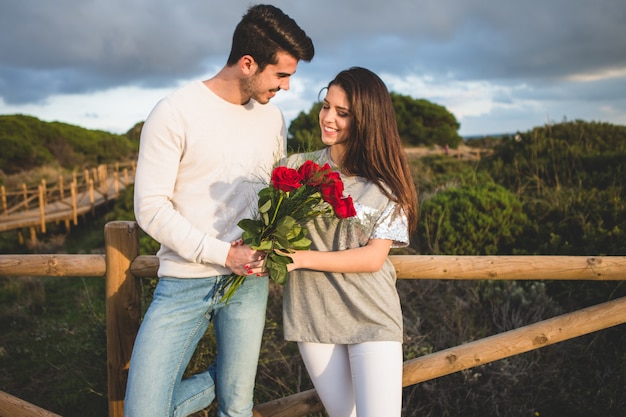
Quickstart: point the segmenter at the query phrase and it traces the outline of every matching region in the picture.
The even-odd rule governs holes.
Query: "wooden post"
[[[89,199],[91,206],[92,214],[95,213],[95,198],[94,187],[94,183],[93,179],[89,179],[88,184]]]
[[[102,194],[104,197],[105,201],[108,201],[108,179],[107,166],[103,164],[98,167],[99,176],[100,180],[100,186],[102,190]]]
[[[73,219],[74,225],[78,225],[77,210],[77,191],[76,193],[77,183],[75,179],[74,180],[70,186],[71,199],[71,203],[73,215]]]
[[[0,187],[0,191],[2,204],[2,208],[5,215],[8,215],[8,211],[6,195],[6,189],[4,185],[3,185],[1,186]]]
[[[58,183],[59,185],[59,192],[60,200],[63,200],[64,198],[64,180],[62,175],[59,175]]]
[[[115,196],[119,196],[119,175],[118,171],[114,171],[113,176],[114,174],[114,188]]]
[[[132,275],[130,267],[133,260],[139,254],[139,229],[137,223],[126,221],[116,221],[105,224],[106,284],[106,316],[107,338],[107,365],[108,387],[109,417],[123,417],[123,408],[127,377],[131,354],[137,332],[140,324],[141,308],[140,297],[141,293],[140,280]]]
[[[43,201],[44,205],[47,205],[48,201],[47,194],[47,182],[45,178],[41,180],[41,185],[43,192],[43,197],[44,197]]]
[[[42,234],[46,233],[45,207],[45,189],[43,184],[39,186],[39,202],[40,222]]]
[[[25,211],[27,211],[29,210],[28,199],[28,191],[27,186],[24,182],[22,185],[22,190],[24,202],[24,207]]]
[[[37,245],[37,237],[36,230],[34,226],[32,226],[28,229],[30,230],[30,235],[31,245],[34,247],[38,246]]]

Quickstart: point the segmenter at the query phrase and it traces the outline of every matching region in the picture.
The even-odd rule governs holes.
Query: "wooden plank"
[[[445,279],[468,280],[480,279],[491,280],[589,280],[593,281],[624,280],[626,268],[626,256],[546,256],[542,255],[532,256],[466,256],[444,255],[435,256],[425,255],[397,255],[389,257],[395,267],[399,278],[412,279]]]
[[[62,417],[61,416],[20,399],[5,392],[0,391],[0,416],[3,417]]]
[[[302,416],[323,411],[324,408],[315,390],[312,389],[258,405],[253,410],[253,417],[293,417]]]
[[[389,257],[396,269],[398,277],[402,279],[435,279],[468,280],[482,279],[493,280],[588,280],[597,281],[626,279],[626,256],[604,256],[600,257],[576,256],[442,256],[420,255],[394,255]],[[131,266],[134,275],[138,277],[155,277],[158,266],[157,256],[149,255],[136,257]]]
[[[66,276],[77,276],[86,277],[91,276],[104,277],[106,270],[105,259],[105,255],[97,254],[72,255],[67,254],[16,254],[12,255],[0,255],[0,276],[49,276],[53,277]]]
[[[498,360],[530,351],[620,324],[626,323],[626,297],[618,299],[563,315],[472,342],[437,352],[405,362],[403,374],[403,386],[408,386]]]

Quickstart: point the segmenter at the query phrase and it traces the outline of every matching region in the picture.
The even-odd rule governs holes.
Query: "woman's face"
[[[322,142],[326,145],[344,147],[350,135],[352,122],[352,115],[350,110],[347,96],[344,90],[340,87],[332,84],[327,91],[319,116],[319,120],[321,131],[321,136]]]

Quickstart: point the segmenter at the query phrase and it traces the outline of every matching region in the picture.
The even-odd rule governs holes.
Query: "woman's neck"
[[[338,170],[342,171],[343,164],[345,152],[345,151],[344,147],[334,145],[329,147],[329,155],[332,162]]]

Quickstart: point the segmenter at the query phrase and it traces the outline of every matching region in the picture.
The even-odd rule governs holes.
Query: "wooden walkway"
[[[35,238],[34,234],[38,231],[46,234],[46,224],[64,222],[67,228],[72,224],[77,225],[79,216],[94,212],[97,207],[117,198],[126,187],[134,182],[134,165],[129,168],[120,168],[119,164],[114,166],[108,166],[102,165],[90,171],[86,170],[80,175],[74,174],[69,178],[60,177],[56,183],[48,185],[44,179],[37,187],[28,187],[24,184],[20,190],[7,191],[3,185],[0,189],[1,206],[0,211],[0,232],[29,228],[31,232],[31,238]]]

